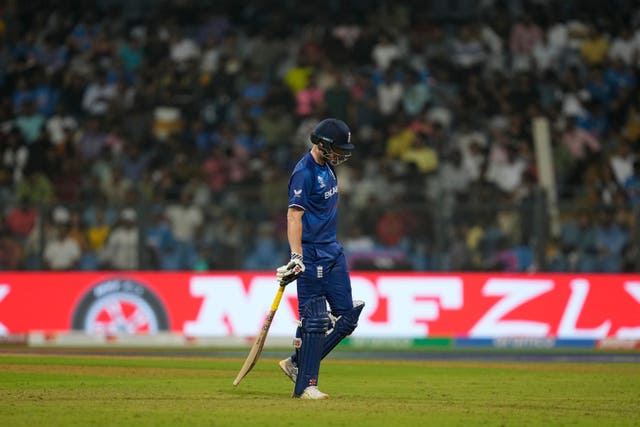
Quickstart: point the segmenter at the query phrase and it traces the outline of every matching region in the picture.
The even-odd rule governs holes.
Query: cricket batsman
[[[364,302],[352,300],[351,283],[343,248],[336,238],[338,203],[338,185],[334,167],[349,159],[354,148],[349,127],[341,120],[329,118],[320,122],[309,135],[313,146],[298,162],[289,180],[288,191],[287,235],[291,256],[290,261],[277,269],[277,278],[281,284],[297,280],[298,306],[300,321],[294,342],[295,354],[279,362],[280,369],[295,383],[293,397],[304,399],[326,399],[330,396],[318,389],[320,362],[343,339],[355,330]],[[327,311],[327,302],[331,312]]]

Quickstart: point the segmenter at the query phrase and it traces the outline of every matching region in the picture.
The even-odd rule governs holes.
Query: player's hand
[[[292,252],[290,261],[286,264],[276,269],[277,277],[280,286],[285,286],[295,280],[305,271],[305,267],[303,262],[303,258],[301,254],[294,253]]]

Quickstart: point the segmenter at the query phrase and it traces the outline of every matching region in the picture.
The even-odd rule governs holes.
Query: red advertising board
[[[447,336],[481,338],[512,337],[599,338],[640,339],[640,275],[598,275],[544,274],[536,275],[388,273],[359,273],[352,275],[353,296],[367,303],[354,336],[380,338]],[[166,330],[191,336],[253,336],[260,327],[277,289],[273,273],[121,273],[9,273],[0,275],[0,335],[23,333],[34,331],[61,331],[80,330],[91,333],[152,333]],[[297,316],[295,284],[288,287],[270,333],[276,336],[291,336]]]

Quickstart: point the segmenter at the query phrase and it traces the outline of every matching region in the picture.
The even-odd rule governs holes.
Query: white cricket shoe
[[[317,386],[308,386],[299,397],[300,399],[315,400],[319,400],[328,399],[329,395],[320,391]]]
[[[289,357],[280,361],[279,365],[284,374],[294,383],[296,382],[298,373],[298,367],[293,364],[291,357]]]

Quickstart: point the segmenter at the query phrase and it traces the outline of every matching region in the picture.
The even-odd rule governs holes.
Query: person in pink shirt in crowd
[[[524,69],[529,69],[531,65],[532,54],[535,46],[544,40],[544,35],[540,27],[534,22],[530,16],[526,15],[520,19],[511,29],[509,36],[509,46],[512,57],[512,68],[517,70]]]
[[[32,231],[36,223],[37,217],[37,210],[25,200],[21,200],[19,204],[7,212],[6,221],[7,230],[10,231],[13,236],[22,239],[26,239],[27,237]]]
[[[565,151],[568,163],[568,168],[564,172],[567,179],[567,184],[572,188],[577,188],[583,181],[583,177],[588,165],[596,161],[596,155],[601,152],[601,144],[595,136],[586,130],[576,125],[576,118],[569,118],[565,129],[561,136],[561,148]]]
[[[567,127],[562,135],[562,143],[566,148],[574,160],[579,161],[587,160],[590,155],[601,151],[601,144],[595,136],[586,130],[577,126],[575,119],[569,119]]]
[[[296,93],[296,115],[300,117],[307,117],[311,115],[322,107],[324,100],[324,94],[317,84],[317,77],[315,73],[311,73],[309,77],[307,87]]]

